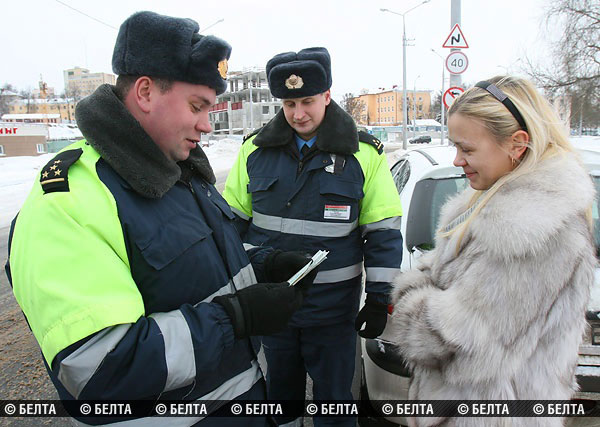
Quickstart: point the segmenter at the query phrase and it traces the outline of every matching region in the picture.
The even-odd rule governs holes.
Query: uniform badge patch
[[[220,75],[223,79],[226,79],[227,77],[228,67],[228,63],[227,59],[222,59],[218,64],[217,68]]]
[[[324,212],[324,219],[338,219],[347,220],[350,218],[351,206],[345,205],[325,205]]]
[[[84,150],[80,148],[61,152],[43,167],[40,176],[40,183],[45,194],[55,192],[69,192],[68,170],[79,158]]]
[[[285,82],[285,86],[289,89],[299,89],[303,87],[304,83],[302,77],[293,74],[288,77]]]

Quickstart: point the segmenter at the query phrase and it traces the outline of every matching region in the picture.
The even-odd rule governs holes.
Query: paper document
[[[319,250],[303,268],[301,269],[288,280],[289,285],[293,286],[299,282],[302,279],[310,272],[324,261],[327,257],[329,251]]]

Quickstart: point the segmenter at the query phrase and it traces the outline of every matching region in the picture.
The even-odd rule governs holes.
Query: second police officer
[[[355,365],[356,331],[366,324],[359,334],[372,339],[382,333],[387,320],[388,295],[391,281],[399,272],[402,257],[401,204],[380,142],[366,132],[358,132],[353,119],[331,99],[330,88],[332,84],[330,55],[325,48],[317,47],[275,55],[267,64],[266,71],[272,95],[283,100],[283,107],[269,123],[245,140],[227,181],[224,196],[237,216],[244,241],[255,246],[272,246],[283,251],[300,249],[312,254],[321,249],[330,251],[302,307],[293,317],[285,331],[262,339],[268,366],[267,389],[269,399],[304,400],[307,374],[314,380],[314,400],[352,400],[351,388]],[[366,271],[366,302],[357,317],[360,299],[363,264]],[[354,425],[355,420],[350,418],[327,419],[328,424]],[[301,419],[281,418],[276,421],[286,425],[300,425]],[[285,260],[286,254],[271,254],[274,264]],[[316,418],[315,425],[322,425],[323,420]]]

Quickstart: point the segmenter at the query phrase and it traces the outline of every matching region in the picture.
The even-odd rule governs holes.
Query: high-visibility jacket
[[[231,400],[253,389],[262,377],[256,358],[257,343],[235,339],[230,319],[220,305],[210,302],[213,298],[256,283],[255,273],[235,227],[231,210],[212,184],[196,170],[193,162],[182,164],[182,176],[160,195],[143,192],[149,176],[160,168],[150,168],[144,159],[131,149],[136,132],[125,126],[122,140],[112,141],[112,136],[83,126],[84,135],[93,139],[93,146],[81,141],[66,148],[45,166],[12,227],[7,270],[17,299],[40,346],[51,377],[62,399],[142,400]],[[200,419],[172,418],[169,425],[190,426]],[[128,149],[133,151],[122,155],[116,165],[111,154]],[[157,418],[144,425],[165,425],[165,418]],[[265,398],[263,390],[252,398]],[[100,155],[96,148],[101,146],[105,156]],[[104,94],[113,103],[119,101]],[[138,177],[125,179],[128,173]],[[113,166],[104,157],[113,159]]]
[[[255,246],[270,246],[284,250],[301,250],[313,253],[321,249],[330,251],[327,260],[323,263],[302,308],[292,317],[291,326],[309,326],[342,321],[355,317],[359,302],[363,264],[366,272],[366,292],[386,303],[392,279],[399,273],[402,255],[402,239],[400,228],[402,210],[399,196],[393,181],[380,143],[370,135],[360,132],[361,141],[351,118],[332,100],[319,129],[315,144],[307,155],[300,159],[292,128],[286,122],[282,111],[256,134],[246,140],[227,179],[224,196],[239,219],[244,241]]]

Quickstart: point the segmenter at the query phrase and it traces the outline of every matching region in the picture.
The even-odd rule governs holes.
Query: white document
[[[329,251],[319,250],[303,268],[301,269],[288,280],[289,285],[293,286],[299,282],[302,279],[310,272],[324,261],[327,257]]]

